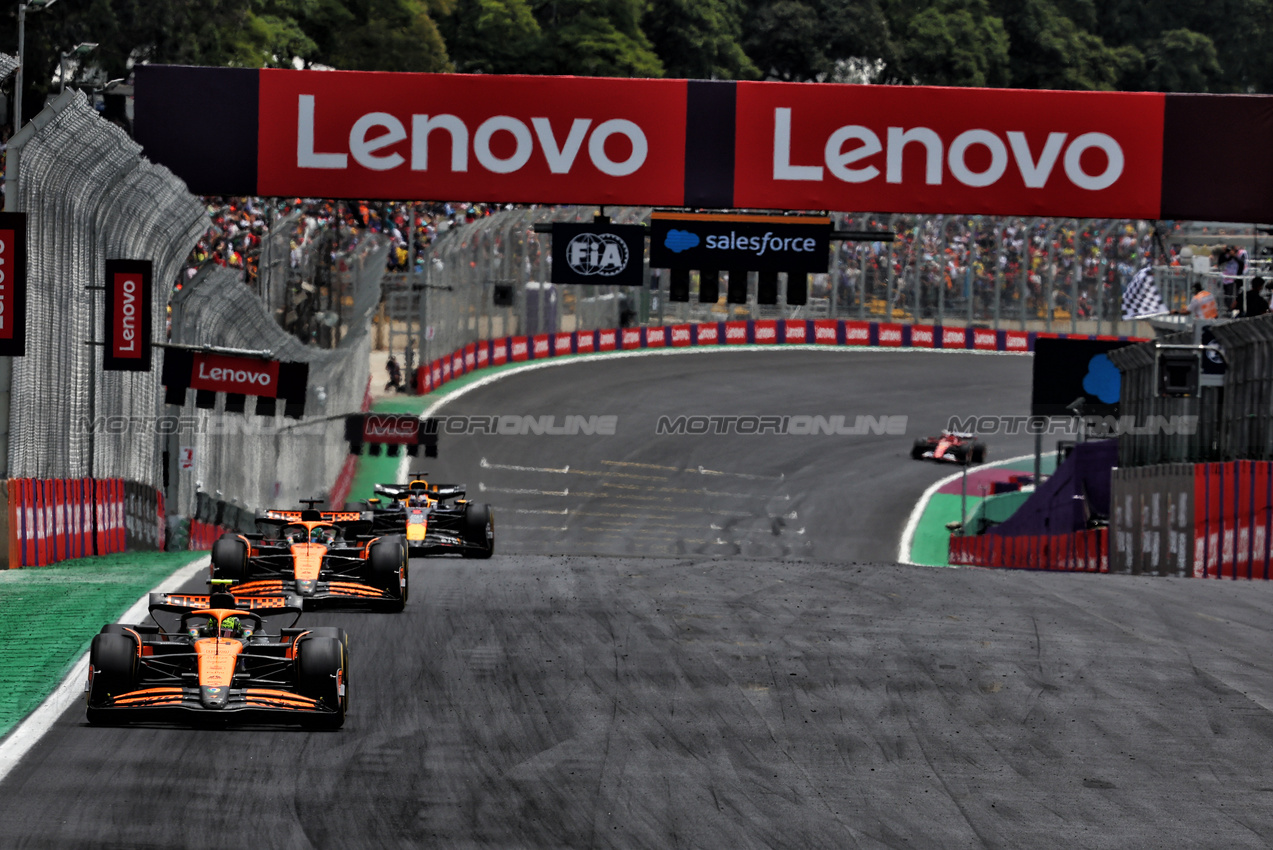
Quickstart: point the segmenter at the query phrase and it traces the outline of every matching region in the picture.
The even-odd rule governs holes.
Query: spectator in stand
[[[1236,317],[1247,318],[1265,314],[1269,312],[1269,303],[1261,294],[1264,284],[1264,278],[1257,276],[1250,283],[1249,288],[1235,301]]]

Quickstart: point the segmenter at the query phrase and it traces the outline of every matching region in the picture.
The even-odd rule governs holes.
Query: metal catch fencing
[[[352,298],[346,331],[333,350],[306,345],[280,327],[254,291],[240,282],[235,272],[219,266],[204,266],[173,300],[172,340],[177,343],[269,351],[273,359],[308,362],[310,369],[305,419],[299,420],[243,414],[225,412],[223,395],[212,410],[171,409],[169,415],[176,424],[168,438],[171,468],[170,512],[197,517],[229,527],[249,528],[253,510],[278,505],[292,505],[302,498],[323,497],[349,456],[343,437],[343,415],[363,409],[369,381],[370,319],[380,300],[380,286],[390,245],[380,237],[370,236],[353,251],[337,258],[336,283]],[[220,517],[204,516],[217,501],[228,505]]]
[[[6,191],[8,208],[26,212],[31,249],[28,262],[27,357],[13,358],[10,409],[13,413],[7,467],[10,478],[121,478],[162,488],[161,441],[153,428],[133,426],[152,422],[161,411],[162,395],[157,373],[102,372],[100,351],[95,347],[104,300],[92,286],[102,285],[106,258],[151,258],[156,282],[173,280],[190,249],[208,223],[203,206],[169,170],[142,159],[140,149],[121,129],[101,119],[80,92],[67,90],[9,141],[7,158]],[[150,308],[155,329],[165,328],[167,290],[157,284]]]
[[[667,302],[668,277],[656,270],[646,275],[649,287],[554,286],[550,281],[551,236],[533,228],[551,221],[587,221],[596,209],[591,206],[506,210],[438,236],[422,272],[386,276],[386,301],[390,351],[405,353],[408,367],[447,354],[472,341],[509,335],[561,332],[638,324],[657,325],[732,319],[849,319],[1106,335],[1152,336],[1148,322],[1122,320],[1122,294],[1155,239],[1149,222],[958,216],[834,214],[836,229],[893,233],[895,240],[833,242],[828,273],[811,276],[806,305],[786,305],[785,275],[779,275],[779,304],[757,305],[753,280],[748,304],[727,304],[723,293],[716,303],[698,302],[698,274],[691,274],[691,301]],[[1163,265],[1158,268],[1165,301],[1173,308],[1186,304],[1191,278]],[[649,208],[605,209],[614,223],[647,223]]]

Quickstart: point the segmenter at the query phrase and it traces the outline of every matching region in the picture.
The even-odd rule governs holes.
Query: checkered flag
[[[1122,304],[1122,319],[1128,320],[1168,313],[1155,283],[1151,265],[1146,265],[1129,282],[1123,295]]]

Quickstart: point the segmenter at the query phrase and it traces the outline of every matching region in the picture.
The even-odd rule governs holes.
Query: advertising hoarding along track
[[[152,371],[152,263],[148,260],[108,259],[105,263],[106,286],[105,335],[106,345],[103,363],[103,371]]]
[[[1050,91],[829,84],[204,68],[145,65],[136,70],[135,131],[147,157],[173,170],[195,193],[380,199],[461,198],[474,201],[1054,216],[1273,222],[1273,161],[1258,146],[1273,133],[1273,96]]]

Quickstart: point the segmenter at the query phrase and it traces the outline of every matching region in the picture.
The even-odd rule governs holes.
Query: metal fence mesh
[[[138,146],[119,128],[101,119],[79,92],[66,91],[10,141],[8,157],[10,204],[28,214],[28,356],[13,360],[9,470],[12,477],[118,477],[162,487],[161,441],[153,428],[132,426],[137,420],[150,421],[160,412],[159,373],[100,372],[101,352],[86,344],[100,335],[102,296],[86,287],[103,283],[106,258],[152,259],[156,287],[151,306],[154,328],[165,327],[167,291],[162,282],[171,280],[207,222],[204,209],[179,180],[166,169],[143,160]],[[105,419],[127,425],[105,429],[84,427]]]
[[[748,304],[726,304],[724,281],[716,303],[698,302],[698,274],[691,274],[691,301],[667,302],[668,276],[654,273],[650,287],[577,286],[555,287],[550,281],[551,236],[533,228],[550,221],[590,220],[594,207],[509,209],[437,236],[422,272],[386,276],[390,351],[405,351],[411,363],[428,362],[475,340],[507,335],[561,332],[637,324],[664,324],[750,318],[835,318],[1135,336],[1153,335],[1148,323],[1122,320],[1122,294],[1155,240],[1153,225],[1142,221],[1062,220],[1012,217],[834,214],[836,229],[893,233],[894,242],[833,241],[828,272],[810,277],[807,305],[786,305],[786,275],[779,276],[779,304],[757,305],[753,278]],[[1157,269],[1164,300],[1173,309],[1187,301],[1192,272],[1163,265]],[[649,208],[606,208],[613,223],[648,222]]]
[[[270,351],[273,359],[307,362],[310,367],[305,419],[286,420],[280,411],[274,418],[224,412],[224,397],[218,397],[215,409],[201,410],[185,407],[179,430],[171,438],[173,458],[180,458],[182,446],[194,450],[190,469],[176,468],[176,502],[169,510],[193,516],[201,492],[247,511],[276,505],[294,505],[299,498],[321,497],[334,481],[349,451],[343,440],[343,415],[361,410],[369,380],[369,321],[380,300],[380,286],[389,246],[381,237],[373,236],[365,239],[355,251],[337,258],[336,282],[352,299],[346,332],[334,349],[320,349],[302,343],[279,326],[264,304],[233,270],[206,265],[173,300],[172,338],[175,343]]]

